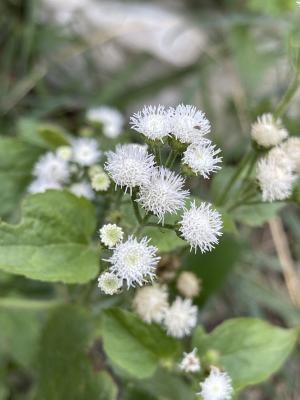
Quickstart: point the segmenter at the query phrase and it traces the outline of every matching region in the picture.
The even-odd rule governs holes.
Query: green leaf
[[[294,329],[285,329],[273,326],[264,321],[252,318],[238,318],[226,321],[217,327],[210,335],[197,334],[197,330],[194,337],[194,345],[199,349],[200,355],[204,356],[205,351],[213,349],[218,351],[220,355],[220,363],[232,378],[235,389],[239,390],[247,386],[259,383],[267,379],[281,367],[291,352],[297,340],[298,332]]]
[[[69,139],[65,131],[60,127],[56,125],[47,123],[49,124],[42,124],[38,126],[38,133],[39,135],[51,149],[55,149],[60,146],[67,145],[69,145],[70,140]]]
[[[116,398],[116,389],[113,383],[107,374],[100,374],[93,370],[91,360],[88,354],[89,348],[93,333],[93,326],[91,318],[87,312],[75,306],[68,305],[60,308],[55,311],[44,328],[41,340],[38,361],[39,359],[39,385],[36,398],[46,400],[80,400],[84,399],[93,400],[112,400]]]
[[[2,138],[0,140],[0,188],[1,186],[0,195],[0,217],[6,217],[17,207],[22,196],[31,179],[31,171],[33,166],[40,154],[40,150],[36,147],[14,138]]]
[[[266,222],[271,219],[284,207],[285,203],[267,203],[263,204],[258,204],[246,206],[241,206],[235,210],[232,216],[235,220],[244,224],[254,227],[263,225]]]
[[[103,333],[104,349],[108,356],[115,364],[128,372],[138,378],[145,378],[151,376],[155,371],[160,361],[168,362],[177,352],[179,344],[173,338],[167,337],[159,326],[152,324],[150,325],[143,322],[136,316],[130,312],[118,309],[110,309],[105,312],[103,323]]]
[[[42,194],[30,195],[25,199],[22,210],[23,214],[21,222],[17,225],[12,225],[0,222],[0,269],[10,273],[23,275],[29,278],[45,281],[61,281],[67,283],[84,283],[94,278],[98,272],[98,259],[97,252],[90,245],[90,239],[95,229],[96,216],[94,208],[90,202],[83,198],[79,198],[68,192],[52,190]]]
[[[150,227],[148,227],[143,230],[143,234],[144,234],[151,239],[151,244],[157,247],[160,252],[170,252],[178,248],[186,245],[186,242],[177,236],[175,232],[169,229]]]
[[[191,252],[184,260],[183,263],[185,269],[193,271],[197,276],[201,278],[203,288],[198,299],[195,300],[199,305],[203,304],[213,293],[221,287],[230,272],[239,258],[242,247],[241,243],[233,237],[229,235],[224,235],[220,240],[220,242],[212,252],[209,252],[202,254],[199,250],[196,254]]]

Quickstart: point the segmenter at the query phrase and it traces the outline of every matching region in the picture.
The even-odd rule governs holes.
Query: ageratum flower
[[[169,112],[165,110],[164,106],[159,105],[157,106],[153,106],[144,106],[143,110],[134,114],[130,119],[130,123],[132,128],[138,132],[144,134],[148,139],[155,140],[161,140],[170,134],[171,126],[171,121],[170,117]]]
[[[205,178],[209,178],[209,175],[221,169],[221,168],[218,164],[222,161],[222,157],[217,156],[221,151],[220,149],[216,149],[210,142],[204,141],[203,143],[197,144],[193,144],[189,145],[186,151],[184,152],[182,161],[191,168],[194,173],[201,175]]]
[[[203,400],[232,400],[233,390],[231,378],[229,376],[226,372],[222,372],[216,367],[212,366],[210,374],[204,381],[205,382],[200,383],[201,390],[198,394],[202,396]]]
[[[149,239],[145,237],[139,241],[131,235],[127,241],[116,245],[112,255],[107,261],[111,264],[110,271],[116,274],[121,279],[126,281],[128,288],[138,285],[142,286],[148,280],[153,280],[155,276],[155,271],[160,258],[156,256],[158,249],[154,246],[149,246]]]
[[[116,184],[116,186],[124,187],[131,192],[134,187],[143,185],[149,181],[154,165],[154,156],[148,153],[146,146],[135,144],[128,144],[124,145],[117,145],[115,151],[109,151],[107,154],[107,161],[105,164],[105,169]]]
[[[171,132],[180,142],[189,144],[194,143],[198,143],[203,140],[203,137],[210,132],[211,126],[209,121],[203,112],[199,110],[195,107],[191,105],[187,105],[179,104],[175,109],[171,108],[170,110],[172,118],[172,128]]]
[[[196,306],[192,305],[191,299],[186,299],[184,300],[179,297],[177,297],[170,307],[167,309],[164,320],[164,324],[167,330],[167,334],[177,338],[181,338],[190,334],[192,330],[196,325],[197,321],[197,314],[198,310]]]
[[[152,285],[154,286],[146,286],[137,290],[133,302],[133,307],[135,311],[145,322],[150,323],[154,322],[158,323],[162,322],[166,311],[168,307],[168,293],[165,286]]]
[[[70,191],[78,197],[84,197],[90,200],[93,200],[95,196],[91,186],[87,181],[83,181],[81,182],[75,183],[70,186],[69,189]]]
[[[114,274],[110,272],[104,272],[99,276],[98,281],[98,287],[106,294],[112,295],[117,293],[118,291],[122,286],[122,280],[120,279]]]
[[[77,163],[82,166],[90,166],[96,163],[100,158],[102,153],[99,149],[98,144],[96,139],[92,138],[80,138],[73,141],[72,148],[72,153],[73,161]]]
[[[189,373],[189,372],[194,373],[200,371],[201,367],[200,361],[196,354],[197,350],[195,347],[192,352],[188,353],[183,352],[183,358],[179,365],[179,368],[183,371]]]
[[[110,248],[112,248],[116,245],[121,241],[122,241],[124,233],[121,227],[120,227],[115,224],[106,224],[99,230],[100,238],[101,242],[106,246]]]
[[[258,144],[263,147],[269,148],[270,147],[275,146],[282,142],[288,135],[287,130],[283,127],[281,119],[275,119],[273,115],[269,113],[263,115],[258,117],[256,122],[252,124],[251,135],[253,140]]]
[[[42,181],[47,182],[53,184],[60,184],[65,183],[68,181],[70,174],[69,166],[67,162],[59,157],[54,153],[48,152],[39,158],[39,159],[35,165],[33,170],[33,174],[40,182]]]
[[[212,209],[211,204],[203,202],[197,207],[194,200],[189,209],[185,210],[179,223],[180,227],[179,230],[182,234],[183,238],[190,244],[191,248],[197,250],[198,247],[202,253],[212,250],[218,242],[218,237],[222,235],[221,228],[222,230],[222,223],[221,214],[217,211]]]
[[[94,108],[88,110],[86,116],[87,120],[92,123],[97,123],[102,125],[103,129],[103,134],[107,137],[113,139],[117,138],[121,134],[124,123],[124,118],[120,112],[114,108],[106,106],[102,106]]]
[[[141,186],[138,196],[138,202],[147,212],[151,212],[157,216],[162,223],[167,213],[173,214],[184,206],[185,200],[189,194],[189,190],[183,190],[184,180],[180,175],[177,175],[169,169],[162,167],[160,167],[153,170],[149,181]]]

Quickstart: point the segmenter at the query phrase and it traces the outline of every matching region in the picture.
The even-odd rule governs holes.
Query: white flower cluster
[[[116,145],[115,151],[107,152],[107,160],[104,168],[117,187],[123,188],[132,195],[134,189],[137,203],[149,214],[154,215],[158,218],[158,222],[164,224],[165,217],[169,214],[174,214],[183,209],[182,219],[179,223],[179,229],[183,238],[189,242],[192,248],[198,248],[203,252],[211,250],[218,242],[218,238],[221,234],[222,223],[220,214],[211,208],[210,204],[202,203],[199,208],[192,204],[189,210],[184,208],[190,191],[184,189],[185,179],[180,175],[163,166],[157,166],[153,155],[149,153],[147,147],[139,144]],[[220,150],[203,137],[210,132],[210,124],[204,114],[193,106],[181,104],[175,108],[166,109],[162,106],[151,106],[145,107],[131,118],[131,125],[137,131],[145,135],[148,139],[158,142],[171,135],[184,144],[186,149],[182,157],[182,162],[187,165],[195,173],[207,178],[210,174],[220,169],[221,156],[219,157]]]
[[[140,240],[130,235],[126,241],[122,241],[124,233],[121,228],[114,224],[106,224],[100,230],[100,238],[102,243],[113,251],[110,258],[103,260],[110,264],[109,271],[101,274],[98,280],[100,289],[107,294],[115,294],[123,284],[124,280],[127,284],[127,288],[134,287],[137,285],[141,286],[148,281],[152,282],[155,277],[155,273],[157,265],[160,259],[156,254],[158,249],[154,246],[149,245],[149,240],[146,236]],[[101,277],[109,272],[109,280],[108,289],[106,286],[107,281]],[[111,283],[113,275],[115,276],[115,291],[112,290]],[[121,282],[121,284],[116,284]]]
[[[192,303],[190,299],[182,299],[178,296],[170,306],[168,300],[168,294],[165,286],[157,286],[147,286],[137,290],[136,294],[133,301],[133,307],[135,311],[145,322],[150,323],[154,322],[161,323],[166,330],[168,335],[178,338],[181,338],[190,334],[193,328],[196,326],[198,309]]]
[[[178,278],[177,283],[177,288],[180,293],[185,297],[189,298],[193,298],[198,296],[200,292],[201,288],[201,282],[197,276],[193,273],[188,271],[183,271],[185,272],[181,272]]]
[[[278,201],[288,199],[291,195],[300,170],[300,137],[289,137],[288,139],[277,146],[272,148],[268,153],[267,156],[258,161],[256,174],[257,180],[262,192],[262,199],[267,202]]]
[[[259,145],[266,148],[269,148],[277,145],[287,138],[289,132],[283,127],[281,119],[275,119],[273,115],[269,113],[263,115],[258,117],[256,122],[252,124],[251,135],[253,140]]]
[[[218,367],[212,366],[209,376],[204,380],[201,384],[200,382],[201,390],[198,394],[202,396],[203,400],[231,400],[233,395],[233,391],[232,382],[230,376],[225,372],[221,372]]]
[[[124,118],[121,113],[117,110],[111,107],[105,106],[102,106],[90,109],[86,112],[86,120],[92,124],[100,124],[102,127],[104,135],[109,138],[114,139],[118,137],[121,134],[124,123]]]
[[[54,152],[48,152],[40,157],[33,169],[32,173],[35,179],[31,183],[28,188],[28,192],[33,193],[39,193],[44,192],[49,189],[67,189],[77,196],[82,196],[90,200],[94,199],[95,195],[94,191],[106,191],[110,185],[110,181],[108,176],[99,165],[95,164],[100,160],[102,153],[99,148],[97,140],[93,138],[79,138],[73,140],[71,146],[61,146]],[[89,168],[88,172],[85,168]]]
[[[193,373],[197,372],[201,370],[201,365],[199,357],[196,355],[197,351],[197,348],[195,348],[189,353],[183,352],[183,357],[179,365],[180,370],[181,370],[188,373]]]

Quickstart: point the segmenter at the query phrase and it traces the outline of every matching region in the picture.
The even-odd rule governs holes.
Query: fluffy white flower
[[[179,231],[181,232],[184,239],[189,242],[191,248],[197,250],[197,246],[202,253],[212,250],[218,242],[218,237],[222,235],[221,229],[223,224],[222,223],[221,214],[217,211],[212,209],[211,204],[202,202],[198,208],[194,202],[192,202],[190,208],[185,210],[179,223],[180,225]]]
[[[300,137],[290,137],[284,142],[280,145],[280,148],[286,153],[290,160],[294,165],[293,164],[293,169],[298,172],[300,172]]]
[[[103,125],[103,134],[107,137],[112,139],[116,138],[121,134],[123,125],[124,123],[124,119],[121,113],[117,110],[111,107],[105,106],[94,108],[88,110],[86,116],[87,120],[92,123],[99,123]]]
[[[55,182],[51,182],[43,180],[42,178],[37,178],[39,179],[34,180],[29,186],[27,190],[30,193],[42,193],[46,191],[47,190],[54,189],[58,190],[62,189],[62,187],[59,183]]]
[[[263,115],[258,117],[256,122],[252,124],[251,133],[252,138],[255,142],[261,146],[268,148],[269,147],[275,146],[282,142],[288,135],[288,131],[284,128],[280,119],[275,120],[274,116],[269,113]]]
[[[75,183],[70,186],[69,189],[72,193],[79,197],[84,197],[90,200],[94,199],[94,193],[91,186],[88,182],[84,181],[76,183]]]
[[[66,146],[61,146],[57,148],[56,152],[57,156],[63,160],[68,161],[70,161],[72,157],[72,148],[70,146],[64,145]]]
[[[42,156],[41,156],[35,165],[33,171],[33,175],[39,179],[44,181],[61,184],[67,182],[69,178],[70,173],[68,163],[64,160],[59,157],[53,153],[49,152]]]
[[[192,330],[196,325],[197,321],[197,314],[198,310],[196,306],[192,305],[191,299],[186,299],[184,300],[179,297],[177,297],[170,307],[167,309],[164,320],[164,324],[167,330],[168,335],[178,338],[181,338],[185,336],[190,334]]]
[[[131,235],[126,242],[121,243],[116,246],[112,255],[107,261],[111,264],[110,270],[114,273],[121,279],[127,281],[127,287],[141,285],[149,279],[152,281],[155,276],[155,270],[160,258],[156,256],[157,248],[149,245],[149,238],[143,237],[140,242]]]
[[[182,371],[187,372],[187,373],[192,372],[192,373],[200,371],[201,367],[200,361],[196,354],[197,350],[195,347],[192,352],[188,353],[183,352],[183,358],[179,365],[179,367]]]
[[[262,195],[263,201],[270,202],[278,200],[283,200],[289,198],[292,192],[293,187],[296,177],[293,173],[291,168],[284,166],[280,163],[273,157],[265,157],[259,161],[257,165],[256,176],[260,187],[262,191]]]
[[[222,157],[217,156],[221,151],[220,149],[216,149],[215,146],[206,141],[201,144],[193,144],[189,145],[186,151],[184,152],[182,162],[186,164],[192,169],[194,173],[202,175],[204,178],[208,178],[210,174],[215,172],[222,168],[218,164],[222,161]]]
[[[269,151],[267,156],[268,160],[272,160],[278,167],[285,169],[291,170],[295,167],[295,163],[294,161],[289,155],[282,147],[281,144],[280,146],[276,146],[274,147]]]
[[[187,105],[179,104],[175,109],[171,109],[172,121],[172,133],[180,142],[185,143],[198,143],[203,140],[203,136],[209,133],[211,129],[210,123],[203,112],[199,110],[195,107],[191,105]]]
[[[122,286],[122,280],[118,278],[115,274],[108,272],[104,272],[99,276],[98,281],[98,287],[106,294],[112,295],[118,292],[118,291]]]
[[[171,121],[169,113],[163,106],[159,105],[160,106],[145,106],[142,111],[134,114],[130,119],[130,123],[132,128],[139,132],[143,134],[148,138],[152,140],[161,140],[165,137],[169,135],[171,128]]]
[[[88,173],[89,176],[91,180],[93,176],[97,174],[103,173],[104,171],[101,165],[95,164],[90,167],[89,166]]]
[[[107,174],[103,172],[102,173],[94,174],[91,179],[91,183],[92,187],[95,191],[107,191],[110,185],[110,180]]]
[[[216,367],[212,366],[209,376],[205,379],[203,383],[200,383],[201,389],[200,393],[197,393],[203,397],[203,400],[228,400],[232,399],[233,391],[231,379],[226,372],[222,372]]]
[[[90,166],[96,163],[99,159],[101,155],[101,151],[99,150],[97,140],[93,138],[79,138],[73,141],[72,149],[73,159],[76,163],[82,166]]]
[[[116,184],[117,186],[124,187],[131,192],[134,187],[139,186],[148,182],[150,178],[151,172],[154,166],[154,156],[146,151],[148,147],[136,144],[127,144],[123,145],[117,145],[115,151],[109,151],[107,154],[107,161],[105,164],[105,169]]]
[[[110,248],[114,247],[114,246],[122,240],[124,234],[122,228],[118,226],[115,224],[105,224],[99,231],[101,242],[106,246]]]
[[[183,190],[184,178],[176,174],[170,170],[163,167],[160,167],[153,170],[149,181],[142,186],[141,187],[138,196],[138,202],[147,212],[151,212],[159,218],[159,221],[164,221],[165,213],[174,213],[184,206],[185,200],[189,193],[189,190]]]
[[[165,286],[162,287],[157,285],[143,287],[137,290],[133,302],[133,307],[135,311],[145,322],[149,323],[153,322],[160,323],[163,319],[166,311],[168,307],[168,295],[167,290]]]
[[[192,272],[184,271],[179,276],[177,282],[177,288],[179,291],[184,297],[191,298],[198,296],[200,292],[200,281],[197,276],[193,273]]]

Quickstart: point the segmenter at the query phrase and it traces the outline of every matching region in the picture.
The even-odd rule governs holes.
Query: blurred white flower
[[[291,168],[284,166],[280,163],[273,157],[265,157],[259,161],[257,165],[256,176],[260,187],[262,191],[262,195],[263,201],[270,202],[278,200],[283,200],[289,198],[292,193],[293,185],[295,181],[296,177],[293,173]]]
[[[161,142],[164,137],[168,136],[171,130],[171,120],[169,114],[162,105],[155,106],[146,106],[140,111],[134,114],[130,119],[130,123],[132,128],[137,131],[145,135],[148,139],[155,140],[161,140]]]
[[[200,291],[200,281],[198,277],[193,273],[188,271],[185,271],[181,273],[180,274],[177,281],[177,288],[180,293],[185,297],[190,298],[196,297],[199,295]]]
[[[282,145],[279,146],[275,146],[268,152],[267,157],[270,161],[272,159],[274,163],[275,164],[279,167],[285,169],[291,170],[295,167],[295,163],[293,159],[290,156],[287,151],[285,151],[282,147]]]
[[[72,193],[79,197],[84,197],[90,200],[93,200],[95,196],[91,186],[88,182],[84,181],[76,183],[75,183],[70,186],[69,189]]]
[[[30,193],[42,193],[46,191],[47,190],[54,189],[58,190],[62,189],[62,187],[59,183],[55,182],[46,181],[41,178],[35,179],[37,180],[32,181],[27,190]]]
[[[122,228],[118,226],[115,224],[106,224],[99,230],[100,238],[101,242],[106,246],[110,248],[114,247],[117,244],[123,239],[123,235],[124,235]]]
[[[184,300],[179,297],[177,297],[170,307],[167,309],[164,320],[164,324],[167,330],[167,334],[177,338],[181,338],[185,336],[190,334],[192,330],[196,325],[197,321],[197,314],[198,310],[196,306],[192,305],[191,299],[186,299]]]
[[[54,153],[48,152],[39,158],[39,159],[35,165],[33,171],[33,175],[39,180],[43,180],[45,183],[46,181],[53,184],[57,183],[58,184],[66,183],[68,181],[70,173],[68,163],[64,160],[59,157]]]
[[[91,180],[93,176],[97,174],[103,173],[104,171],[104,170],[101,165],[96,164],[89,167],[88,172],[88,174],[90,178]]]
[[[201,367],[200,361],[196,354],[197,353],[197,349],[195,347],[192,352],[188,353],[183,352],[183,358],[179,365],[179,368],[183,371],[189,373],[189,372],[194,373],[200,371]]]
[[[170,110],[172,118],[172,128],[171,132],[180,142],[189,144],[194,143],[196,144],[202,141],[204,136],[210,132],[211,126],[209,121],[203,112],[199,110],[195,107],[191,105],[187,105],[179,104],[175,109],[171,108]]]
[[[126,281],[128,287],[139,285],[142,286],[148,279],[153,280],[155,276],[155,271],[160,258],[156,256],[158,249],[154,246],[149,246],[149,239],[145,237],[139,241],[131,235],[127,241],[116,245],[112,255],[107,261],[111,264],[110,270],[114,273],[121,279]]]
[[[148,153],[146,146],[135,144],[127,144],[123,145],[117,145],[115,151],[109,151],[107,154],[107,161],[105,164],[105,169],[116,184],[117,186],[124,187],[131,192],[134,187],[139,186],[148,182],[150,178],[151,172],[154,166],[154,156]]]
[[[282,142],[288,135],[287,130],[283,127],[281,119],[275,119],[273,115],[269,113],[263,115],[258,117],[256,122],[252,124],[251,133],[252,138],[255,142],[261,146],[268,148],[269,147],[275,146]]]
[[[100,158],[102,153],[99,149],[98,144],[96,139],[92,138],[79,138],[73,141],[72,148],[73,160],[77,163],[82,166],[90,166],[96,163]]]
[[[286,141],[281,144],[280,147],[287,155],[290,159],[290,160],[294,165],[293,164],[293,169],[298,172],[300,172],[300,137],[289,137]]]
[[[138,196],[138,202],[147,212],[151,212],[157,216],[162,223],[166,214],[168,213],[172,214],[183,207],[189,192],[188,190],[183,190],[184,178],[168,169],[163,167],[154,168],[149,181],[143,184],[140,189]]]
[[[94,174],[91,179],[91,183],[92,187],[95,191],[107,191],[110,185],[110,180],[108,176],[105,172],[101,172],[101,173]]]
[[[102,124],[103,128],[103,133],[106,137],[114,139],[118,137],[121,134],[124,123],[124,118],[122,114],[116,109],[111,107],[105,106],[101,106],[96,108],[92,108],[87,111],[86,117],[89,122]]]
[[[118,292],[118,291],[122,286],[122,280],[120,279],[114,274],[110,272],[104,272],[99,276],[98,281],[98,287],[106,294],[112,295]]]
[[[204,380],[201,384],[200,382],[201,390],[198,394],[202,396],[203,400],[232,400],[233,390],[231,378],[229,376],[226,372],[222,372],[216,367],[212,366],[211,371],[208,377]]]
[[[63,160],[68,161],[70,161],[72,157],[72,148],[70,146],[64,145],[66,146],[62,146],[58,147],[56,151],[56,155]]]
[[[168,307],[168,295],[167,290],[165,286],[162,287],[157,285],[151,286],[146,286],[137,290],[133,302],[133,307],[135,311],[145,322],[150,323],[154,322],[158,323],[162,322],[166,311]]]
[[[223,224],[222,223],[221,214],[217,211],[212,209],[211,204],[203,202],[197,207],[194,200],[189,209],[185,210],[179,223],[180,227],[179,230],[182,234],[183,238],[188,241],[192,249],[196,251],[198,246],[202,253],[212,250],[218,242],[218,237],[222,235],[221,229]]]
[[[217,155],[222,151],[210,143],[205,141],[204,143],[197,144],[193,144],[189,145],[186,151],[184,152],[182,162],[187,165],[192,169],[194,173],[202,175],[205,178],[209,178],[209,175],[221,169],[221,166],[217,165],[222,162],[222,158]]]

